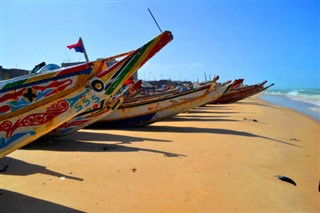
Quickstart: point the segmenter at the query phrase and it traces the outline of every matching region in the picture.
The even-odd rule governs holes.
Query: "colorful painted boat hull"
[[[140,68],[159,51],[170,42],[173,38],[171,32],[166,31],[134,52],[135,53],[135,58],[132,58],[125,63],[123,63],[124,65],[112,75],[112,77],[107,84],[106,89],[108,95],[112,96],[121,88],[125,81],[131,77]],[[123,100],[122,95],[114,100],[109,104],[109,100],[104,100],[95,103],[83,113],[66,122],[49,133],[50,136],[62,136],[70,134],[95,122],[108,115],[119,106]],[[116,65],[113,65],[112,69]],[[126,88],[130,89],[131,87]]]
[[[87,69],[91,68],[89,73],[80,73],[78,81],[74,85],[76,87],[63,96],[50,96],[50,100],[45,98],[41,101],[35,103],[21,108],[19,114],[15,111],[11,111],[7,110],[0,118],[0,158],[21,147],[31,142],[61,125],[81,113],[94,104],[93,101],[99,99],[99,102],[103,100],[111,101],[114,94],[121,86],[125,80],[124,76],[133,74],[133,70],[137,70],[141,66],[173,38],[171,32],[166,31],[140,48],[133,52],[128,56],[108,69],[105,69],[105,59],[78,66],[88,66]],[[40,77],[48,75],[41,75],[29,80],[26,85],[25,82],[14,82],[1,87],[0,94],[10,91],[14,91],[18,88],[22,88],[31,83],[37,82],[41,84],[44,79]],[[66,72],[75,68],[67,68]]]
[[[88,84],[94,75],[101,71],[103,60],[94,62],[63,70],[63,73],[55,72],[54,75],[59,76],[66,74],[64,73],[74,74],[73,70],[82,67],[84,71],[89,70],[89,72],[78,72],[80,75],[74,75],[70,78],[73,82],[73,87],[69,88],[68,93],[61,96],[58,92],[48,96],[45,96],[37,101],[32,102],[28,105],[24,105],[16,111],[11,111],[1,115],[0,118],[0,158],[40,137],[41,135],[45,134],[62,123],[66,121],[76,114],[82,112],[88,103],[87,98],[88,93],[92,90]],[[37,80],[30,78],[29,83],[25,84],[33,90],[40,88],[47,79],[41,78],[48,75],[40,75],[35,77]],[[8,90],[13,93],[24,87],[20,83],[13,86],[2,88],[1,92],[8,94]],[[12,100],[20,100],[15,98],[7,99],[8,104]]]
[[[64,123],[47,134],[46,136],[53,137],[65,136],[66,135],[71,134],[80,129],[85,128],[85,127],[106,116],[118,108],[123,101],[123,96],[120,96],[115,99],[106,105],[105,105],[104,101],[101,102],[93,106],[90,110],[86,111],[71,119]]]
[[[9,118],[18,114],[26,112],[29,110],[50,102],[54,99],[62,97],[76,90],[81,86],[81,82],[86,81],[95,75],[93,71],[92,63],[78,66],[67,68],[69,69],[64,68],[48,73],[38,75],[32,74],[0,82],[0,121],[4,119]]]

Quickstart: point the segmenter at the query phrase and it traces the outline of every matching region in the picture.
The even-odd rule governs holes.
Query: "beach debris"
[[[132,168],[131,171],[135,173],[137,170],[136,168]]]
[[[10,166],[6,165],[1,169],[0,168],[0,173],[6,172],[8,167]]]
[[[290,140],[295,141],[301,142],[300,141],[300,140],[296,138],[290,138]]]
[[[279,175],[274,176],[276,177],[282,181],[283,181],[287,182],[296,186],[296,183],[290,178],[285,176]]]
[[[254,122],[258,122],[258,120],[254,119],[243,118],[243,120],[253,121]]]
[[[64,176],[60,176],[59,179],[61,180],[65,180],[66,177]]]

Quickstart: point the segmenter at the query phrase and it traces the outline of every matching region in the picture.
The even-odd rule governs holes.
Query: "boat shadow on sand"
[[[234,104],[236,108],[236,105],[251,105],[265,107],[272,108],[276,108],[278,107],[270,104],[267,104],[259,102],[251,101],[239,101],[235,103]]]
[[[302,148],[302,146],[294,144],[289,142],[276,139],[269,137],[264,136],[251,133],[243,131],[231,130],[231,129],[209,128],[187,127],[168,126],[150,125],[149,126],[143,127],[138,127],[126,128],[127,131],[142,132],[157,132],[161,133],[165,132],[180,133],[184,134],[193,133],[203,133],[216,134],[231,135],[248,137],[253,138],[261,138],[271,142],[279,143],[300,148]],[[116,129],[118,128],[114,128],[112,129]],[[185,134],[184,137],[186,137]]]
[[[55,212],[64,213],[68,212],[69,213],[73,212],[75,213],[79,213],[84,212],[72,208],[51,202],[29,196],[3,189],[0,189],[0,208],[1,212],[5,213],[14,212],[42,212],[40,211],[47,212]]]
[[[201,116],[184,114],[180,114],[179,116],[176,116],[169,118],[164,119],[158,122],[164,121],[167,122],[181,122],[179,121],[186,122],[194,122],[192,121],[199,122],[216,122],[220,121],[225,122],[236,122],[240,120],[225,118],[230,116],[205,116],[207,117]]]
[[[236,114],[240,112],[234,111],[234,109],[230,109],[230,107],[220,106],[201,106],[203,107],[198,107],[188,110],[186,114],[186,112],[178,114],[180,115],[189,114],[187,113],[194,114],[201,114],[205,113],[210,114]]]
[[[36,198],[15,192],[4,189],[0,189],[0,212],[6,213],[7,212],[37,212],[41,211],[56,212],[84,212],[69,207],[58,204],[48,201]],[[13,158],[7,156],[0,159],[0,176],[6,175],[15,176],[26,176],[34,174],[43,174],[51,176],[58,178],[68,179],[78,181],[83,181],[83,179],[69,175],[64,174],[50,170],[43,166],[38,165],[29,163]],[[50,178],[49,180],[54,179]]]
[[[79,181],[83,181],[83,179],[69,175],[64,174],[47,169],[45,166],[42,166],[25,162],[25,161],[20,160],[6,156],[5,158],[0,159],[0,174],[3,175],[24,176],[35,174],[43,174],[56,177],[59,178],[64,177],[62,178]]]
[[[186,155],[145,148],[130,147],[123,144],[131,144],[137,142],[159,142],[163,143],[172,142],[171,140],[165,140],[150,138],[136,137],[96,132],[84,131],[79,131],[75,133],[67,136],[54,138],[53,140],[48,138],[42,138],[35,141],[24,147],[22,149],[31,150],[40,150],[55,151],[78,152],[137,152],[141,151],[159,154],[161,154],[165,157],[186,157]]]

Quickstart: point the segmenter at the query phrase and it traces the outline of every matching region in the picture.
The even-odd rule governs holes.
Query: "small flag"
[[[79,38],[78,43],[67,46],[67,48],[72,49],[72,48],[77,52],[85,53],[84,52],[84,48],[81,38]]]

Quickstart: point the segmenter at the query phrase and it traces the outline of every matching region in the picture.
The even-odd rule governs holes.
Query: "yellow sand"
[[[0,160],[0,169],[7,165],[7,170],[1,173],[0,212],[169,212],[320,212],[320,192],[318,191],[320,175],[320,167],[319,142],[320,130],[318,122],[288,109],[271,105],[256,98],[250,98],[232,105],[208,105],[143,128],[101,130],[85,129],[66,137],[57,139],[51,144],[48,139],[34,143],[29,147],[14,152]],[[296,186],[278,179],[275,175],[284,175],[296,182]]]

